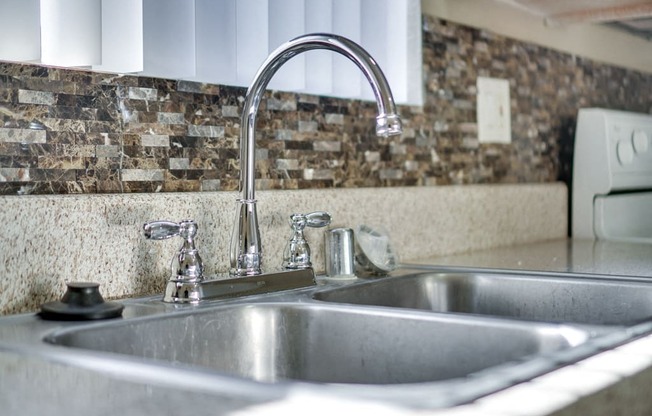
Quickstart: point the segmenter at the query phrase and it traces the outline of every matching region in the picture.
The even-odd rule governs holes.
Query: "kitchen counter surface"
[[[408,263],[448,266],[457,266],[472,267],[578,273],[652,277],[652,244],[583,240],[558,239],[549,241],[483,250],[474,251],[469,253],[411,261]]]
[[[50,361],[30,355],[28,351],[15,351],[0,342],[0,400],[4,414],[39,415],[107,415],[191,414],[270,415],[319,410],[323,414],[341,413],[350,414],[361,412],[378,415],[438,415],[442,416],[543,415],[649,415],[652,411],[652,402],[648,387],[652,382],[652,336],[646,336],[617,348],[481,399],[471,404],[451,409],[418,411],[321,394],[318,389],[280,389],[281,394],[264,398],[257,403],[238,395],[237,384],[228,395],[205,391],[186,392],[175,389],[173,383],[149,384],[135,380],[124,381],[114,372],[72,366],[63,362]],[[415,262],[421,264],[604,274],[652,277],[652,245],[555,240],[550,241],[435,258]]]

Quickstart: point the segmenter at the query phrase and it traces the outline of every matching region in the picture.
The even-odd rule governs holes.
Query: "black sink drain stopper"
[[[123,304],[112,302],[105,302],[99,291],[99,284],[91,282],[72,282],[67,284],[67,290],[61,300],[46,303],[41,306],[40,317],[47,320],[71,321],[80,320],[97,320],[115,318],[120,317],[124,308]]]

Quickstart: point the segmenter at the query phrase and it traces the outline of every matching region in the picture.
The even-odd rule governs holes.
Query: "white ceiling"
[[[652,0],[500,0],[544,18],[548,25],[570,25],[582,23],[598,23],[610,25],[652,41]]]

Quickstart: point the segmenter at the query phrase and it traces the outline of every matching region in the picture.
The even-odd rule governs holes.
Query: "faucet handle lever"
[[[290,225],[295,232],[301,231],[306,227],[317,228],[324,227],[330,224],[331,220],[331,215],[324,211],[318,211],[307,214],[291,214],[289,221]]]
[[[194,223],[194,221],[183,221],[179,223],[171,221],[151,221],[144,224],[143,227],[143,234],[147,240],[164,240],[181,235],[181,229],[185,226],[190,225],[190,223]],[[196,231],[197,226],[195,223],[195,233],[193,233],[193,238]]]
[[[306,226],[314,228],[324,227],[330,224],[332,218],[330,214],[324,211],[317,211],[305,215],[307,221]]]

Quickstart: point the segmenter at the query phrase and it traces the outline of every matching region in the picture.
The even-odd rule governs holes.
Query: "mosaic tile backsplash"
[[[402,137],[385,139],[374,136],[375,103],[283,92],[268,92],[259,112],[257,131],[257,186],[262,189],[292,189],[338,187],[424,186],[476,183],[531,183],[569,180],[573,132],[578,107],[594,106],[647,113],[651,111],[652,75],[599,63],[430,17],[423,17],[423,57],[425,100],[423,107],[399,107],[405,130]],[[0,195],[237,190],[239,173],[239,121],[245,88],[133,76],[125,76],[13,63],[0,62]],[[478,143],[475,106],[476,78],[480,75],[510,80],[512,123],[512,144],[506,145]]]

